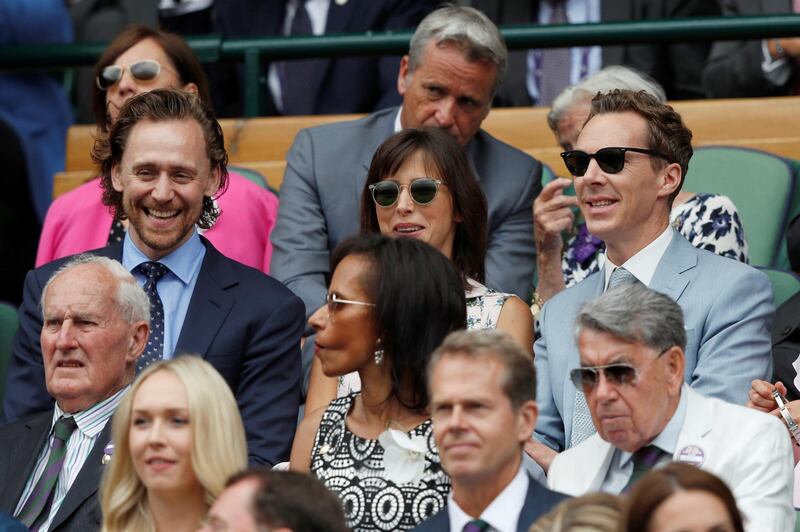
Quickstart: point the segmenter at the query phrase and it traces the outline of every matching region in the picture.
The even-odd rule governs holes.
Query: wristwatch
[[[785,399],[777,390],[773,390],[772,394],[778,406],[780,412],[789,430],[794,438],[796,443],[800,446],[800,428],[791,415],[788,410]]]

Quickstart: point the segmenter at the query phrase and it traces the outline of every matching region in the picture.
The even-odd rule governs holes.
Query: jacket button
[[[787,326],[784,327],[781,333],[781,334],[785,334],[783,335],[790,333],[792,329],[792,327],[787,325]]]

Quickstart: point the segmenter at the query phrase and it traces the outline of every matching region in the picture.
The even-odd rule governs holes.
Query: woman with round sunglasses
[[[352,392],[307,415],[297,430],[291,456],[291,469],[313,474],[342,499],[348,526],[355,530],[409,530],[445,506],[451,481],[440,465],[429,414],[425,372],[429,356],[451,331],[465,328],[466,316],[463,281],[454,264],[434,248],[418,240],[389,238],[378,234],[361,234],[344,241],[333,251],[327,304],[316,311],[308,321],[315,331],[315,357],[325,375],[333,379],[357,371],[362,383],[360,391]]]
[[[487,244],[487,205],[483,194],[475,178],[463,149],[453,138],[437,128],[405,129],[390,137],[377,150],[371,162],[361,199],[361,231],[368,233],[380,233],[392,237],[417,239],[428,243],[452,260],[462,279],[466,296],[468,329],[499,329],[511,335],[532,357],[533,321],[527,305],[514,295],[494,291],[483,285]],[[322,376],[316,360],[312,365],[307,401],[314,406],[325,404],[337,395],[343,395],[359,387],[358,374],[343,377],[338,384]]]
[[[208,81],[200,63],[188,44],[179,36],[143,26],[133,26],[118,35],[107,47],[95,67],[95,81],[92,88],[92,104],[99,134],[105,133],[116,119],[120,109],[128,99],[140,93],[159,88],[177,88],[197,94],[204,102],[210,103]],[[223,254],[249,266],[268,272],[272,248],[269,235],[277,217],[278,201],[274,194],[235,172],[229,172],[227,187],[221,186],[214,201],[222,214],[210,228],[200,228],[205,237]],[[58,198],[51,204],[42,229],[36,261],[36,267],[56,259],[122,241],[126,222],[113,219],[107,207],[102,204],[102,191],[99,180],[95,178]]]
[[[605,248],[603,241],[589,233],[584,222],[576,218],[577,198],[567,192],[573,185],[573,180],[561,177],[546,183],[534,205],[535,235],[536,239],[538,284],[534,297],[534,312],[538,313],[543,303],[562,290],[579,282],[600,269],[599,258]],[[579,178],[584,174],[592,157],[605,172],[613,174],[620,172],[624,166],[626,152],[636,152],[626,147],[610,147],[590,155],[573,149],[583,125],[590,113],[592,97],[599,92],[621,89],[646,92],[661,102],[666,102],[664,90],[652,79],[627,67],[613,66],[605,68],[576,85],[568,87],[555,99],[548,115],[548,123],[558,142],[564,150],[564,160],[571,175]],[[670,216],[672,226],[696,247],[748,263],[748,247],[740,217],[734,203],[726,196],[716,194],[681,191],[675,199]],[[562,240],[564,230],[570,235],[566,241]],[[652,156],[647,149],[643,154]]]

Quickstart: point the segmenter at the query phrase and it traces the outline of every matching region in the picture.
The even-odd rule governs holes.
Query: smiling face
[[[154,39],[144,39],[127,50],[116,59],[112,64],[125,67],[121,80],[106,91],[106,104],[109,123],[113,123],[116,119],[120,109],[129,98],[141,93],[160,88],[179,88],[196,92],[197,88],[193,83],[184,85],[176,74],[176,68],[159,44]],[[131,74],[129,69],[130,65],[146,59],[154,60],[162,66],[159,76],[151,80],[137,80]]]
[[[535,402],[529,401],[515,411],[501,384],[504,368],[500,361],[492,357],[478,360],[454,353],[444,355],[434,367],[430,379],[431,407],[434,435],[443,467],[452,478],[454,491],[477,485],[501,488],[513,478],[519,468],[523,443],[530,437],[536,422],[537,412]]]
[[[423,51],[421,62],[413,73],[409,71],[409,56],[402,58],[398,79],[398,91],[403,98],[401,123],[404,128],[437,127],[447,132],[463,146],[473,138],[490,109],[493,87],[497,74],[497,66],[486,60],[468,61],[461,49],[456,44],[446,44],[438,47],[432,40]]]
[[[695,490],[677,491],[659,505],[651,517],[646,532],[734,532],[735,528],[726,507],[720,499],[707,491]]]
[[[615,264],[620,265],[660,235],[667,227],[669,220],[669,197],[680,185],[680,166],[676,164],[657,164],[659,170],[655,170],[652,157],[641,153],[625,152],[625,166],[618,174],[605,173],[593,158],[584,176],[575,178],[575,188],[581,210],[590,233],[602,239],[606,244],[610,258]],[[647,124],[644,118],[633,112],[599,114],[591,118],[580,132],[575,148],[592,154],[605,147],[633,147],[649,149],[647,138]]]
[[[148,325],[143,322],[129,323],[122,318],[116,300],[117,281],[109,271],[97,264],[82,264],[64,271],[47,287],[43,313],[44,321],[40,336],[47,389],[65,412],[81,411],[111,396],[131,381],[133,377],[136,359],[142,351],[146,342]]]
[[[219,188],[220,176],[218,169],[212,171],[202,130],[199,124],[193,119],[156,122],[145,120],[139,122],[132,127],[120,163],[112,169],[112,184],[115,190],[123,194],[122,204],[130,223],[128,231],[135,245],[152,260],[156,260],[172,252],[188,239],[202,212],[204,196],[212,196]]]
[[[409,189],[412,182],[418,178],[442,179],[436,175],[427,175],[422,152],[416,152],[402,165],[396,174],[385,179],[404,186],[396,203],[389,207],[382,207],[373,203],[381,233],[388,236],[417,238],[433,246],[449,258],[451,258],[456,229],[460,217],[454,213],[452,196],[446,184],[440,185],[432,202],[426,205],[419,205],[412,200]]]
[[[161,370],[154,373],[139,385],[133,398],[128,439],[134,469],[150,495],[195,495],[203,490],[192,467],[192,443],[193,439],[188,400],[184,385],[171,371]]]
[[[641,343],[623,340],[605,332],[583,329],[578,338],[581,366],[595,366],[622,363],[630,364],[637,369],[637,377],[632,384],[611,384],[601,372],[597,386],[585,394],[595,427],[602,438],[623,451],[633,452],[651,442],[664,428],[676,410],[680,397],[684,369],[682,352],[675,346],[659,357],[655,350]]]
[[[327,376],[339,376],[355,371],[373,362],[373,356],[378,338],[373,318],[374,307],[362,305],[340,303],[332,314],[326,304],[318,309],[309,319],[309,323],[316,332],[315,354],[320,360],[323,373]],[[340,262],[333,273],[328,291],[342,299],[370,303],[362,286],[362,280],[372,265],[364,257],[357,255],[349,255]]]

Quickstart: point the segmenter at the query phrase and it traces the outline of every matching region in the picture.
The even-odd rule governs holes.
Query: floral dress
[[[672,227],[686,238],[693,246],[727,257],[748,263],[748,247],[742,223],[734,204],[727,196],[705,193],[698,193],[687,201],[674,207],[670,215]],[[577,234],[568,240],[562,261],[565,283],[567,288],[581,281],[590,275],[600,270],[599,258],[605,249],[604,242],[589,233],[584,222],[577,225]]]
[[[354,393],[331,402],[324,413],[312,448],[310,469],[312,474],[321,480],[342,502],[348,527],[356,531],[382,531],[409,530],[445,507],[452,483],[441,467],[430,418],[407,433],[388,429],[376,440],[362,438],[352,433],[346,425],[346,418],[358,394]]]

